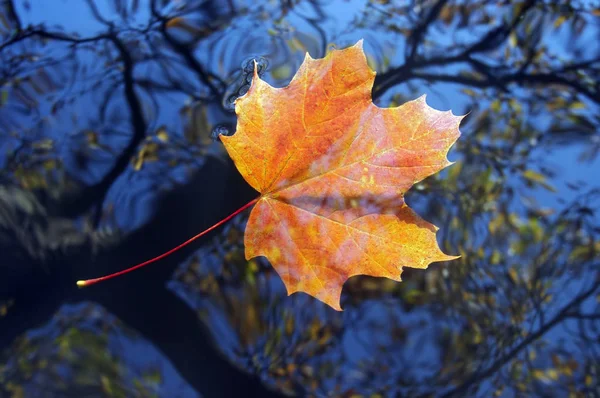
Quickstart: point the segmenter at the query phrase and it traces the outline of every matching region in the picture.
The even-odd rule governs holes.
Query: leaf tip
[[[254,69],[253,67],[253,77],[250,83],[250,86],[245,94],[239,96],[233,101],[234,107],[234,111],[236,115],[239,115],[238,104],[246,98],[250,96],[251,92],[252,92],[256,89],[256,85],[261,81],[262,81],[258,72],[258,62],[253,58]]]
[[[318,300],[320,300],[335,311],[342,312],[343,310],[341,307],[340,302],[341,298],[341,294],[336,297],[331,297],[323,298],[315,296]]]
[[[315,294],[310,292],[311,295],[337,311],[343,311],[340,304],[341,299],[342,285],[338,286],[334,286],[330,289],[323,292],[319,292]]]
[[[462,119],[469,115],[472,111],[470,108],[464,115],[457,115],[457,117],[460,117]]]
[[[439,261],[451,261],[456,260],[461,258],[461,255],[448,255],[444,254],[444,259]]]

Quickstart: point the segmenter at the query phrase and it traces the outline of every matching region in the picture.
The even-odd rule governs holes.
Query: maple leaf
[[[246,259],[264,255],[283,279],[288,295],[299,291],[305,292],[340,311],[340,296],[344,282],[353,275],[381,276],[400,281],[403,266],[425,268],[432,262],[456,259],[440,251],[436,239],[436,227],[420,218],[404,203],[404,193],[415,183],[451,164],[446,158],[447,152],[460,135],[458,128],[462,118],[430,108],[423,97],[395,108],[381,109],[373,104],[371,94],[375,73],[368,67],[361,41],[352,47],[330,52],[324,59],[312,59],[309,53],[290,84],[284,88],[274,88],[259,78],[256,69],[249,92],[235,101],[235,111],[238,116],[237,131],[233,136],[220,136],[221,141],[246,181],[261,194],[249,217],[244,238]]]

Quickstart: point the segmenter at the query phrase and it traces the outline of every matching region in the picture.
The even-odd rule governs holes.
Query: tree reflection
[[[32,392],[36,382],[25,376],[50,377],[49,367],[24,370],[18,361],[31,349],[25,331],[49,322],[62,303],[95,300],[161,350],[191,386],[209,396],[256,388],[264,395],[271,393],[237,367],[284,392],[301,395],[489,395],[495,394],[570,395],[598,394],[598,312],[599,191],[590,171],[599,164],[600,50],[597,44],[599,10],[582,2],[559,3],[529,0],[492,4],[486,1],[352,2],[340,4],[311,1],[264,3],[164,0],[95,2],[82,1],[90,27],[74,34],[63,19],[58,26],[40,16],[37,2],[29,10],[18,2],[4,1],[0,6],[0,177],[0,252],[0,343],[6,349],[1,372],[6,381]],[[187,260],[188,251],[125,281],[78,292],[72,288],[73,279],[107,273],[164,251],[231,212],[254,195],[241,181],[210,133],[219,125],[233,132],[235,121],[230,102],[245,92],[249,79],[243,67],[251,58],[263,59],[265,79],[278,87],[287,84],[307,51],[319,58],[331,42],[341,47],[362,38],[377,75],[373,95],[378,106],[398,104],[426,93],[437,108],[451,108],[455,114],[470,112],[460,130],[464,133],[453,152],[457,163],[446,171],[416,185],[406,199],[426,220],[439,226],[443,251],[461,254],[461,261],[436,265],[425,271],[405,270],[402,283],[366,277],[353,277],[344,287],[342,315],[303,295],[287,297],[278,276],[262,259],[244,261],[242,242],[244,220],[241,216]],[[61,314],[90,345],[81,357],[111,352],[102,333],[82,327],[89,314]],[[124,395],[141,393],[137,386],[119,384],[123,374],[113,363],[106,373],[111,386],[122,386]],[[36,351],[40,361],[70,362],[51,348]],[[85,392],[86,384],[74,376],[64,388]],[[164,286],[179,263],[170,291]],[[34,344],[47,347],[47,337],[40,337]],[[77,369],[85,379],[87,364]],[[103,380],[94,379],[100,392]]]
[[[0,370],[0,392],[12,397],[97,396],[120,397],[148,397],[157,396],[162,392],[163,376],[164,371],[161,366],[154,364],[157,353],[151,349],[145,348],[144,361],[129,362],[121,356],[128,350],[135,350],[134,340],[137,336],[100,307],[88,303],[72,307],[62,307],[43,328],[31,331],[15,341],[10,355]],[[186,392],[190,395],[190,391],[181,390],[177,395],[183,396]]]
[[[488,232],[481,250],[465,253],[460,263],[430,268],[427,272],[406,270],[409,275],[401,284],[384,279],[354,277],[346,284],[342,300],[344,314],[332,313],[322,304],[303,294],[287,295],[278,275],[262,259],[246,262],[242,242],[244,219],[225,229],[209,247],[198,252],[176,275],[173,288],[192,305],[226,348],[231,359],[246,365],[248,371],[257,372],[280,388],[302,396],[308,394],[345,396],[357,390],[366,394],[401,395],[461,395],[467,393],[485,396],[498,391],[547,395],[560,387],[566,393],[589,390],[597,352],[588,349],[598,338],[597,304],[592,301],[598,293],[596,249],[592,246],[587,232],[599,227],[590,217],[580,217],[582,207],[594,212],[600,204],[600,190],[578,198],[554,223],[548,223],[545,233],[534,232],[537,218],[527,223],[515,218],[519,231],[515,232],[508,223]],[[513,237],[519,242],[519,249],[504,253],[483,248],[509,246]]]

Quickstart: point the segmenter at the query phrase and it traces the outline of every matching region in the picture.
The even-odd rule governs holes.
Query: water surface
[[[426,396],[593,396],[599,394],[600,322],[599,297],[600,207],[600,86],[600,8],[582,0],[562,4],[529,0],[517,2],[461,1],[290,1],[62,0],[6,0],[0,8],[0,397],[171,397],[271,395],[365,397]],[[437,239],[445,253],[461,255],[461,260],[433,264],[426,270],[405,270],[402,283],[358,275],[344,284],[341,313],[302,293],[287,296],[282,281],[265,259],[244,260],[243,237],[248,211],[196,244],[144,270],[98,286],[77,291],[73,281],[119,270],[165,251],[221,219],[257,195],[239,175],[215,135],[235,132],[234,100],[247,91],[255,58],[263,78],[277,88],[288,84],[307,53],[318,59],[330,49],[350,46],[362,38],[370,66],[377,72],[372,99],[380,107],[396,106],[426,93],[429,106],[467,116],[461,125],[461,137],[448,156],[456,164],[412,187],[405,200],[426,220],[440,227]]]

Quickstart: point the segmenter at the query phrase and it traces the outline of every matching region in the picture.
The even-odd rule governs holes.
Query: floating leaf
[[[322,59],[313,59],[308,55],[290,84],[284,88],[273,88],[261,79],[256,70],[248,93],[236,100],[235,109],[238,116],[237,132],[233,136],[220,138],[245,180],[261,194],[249,217],[245,234],[246,259],[265,255],[281,276],[289,294],[302,290],[340,311],[340,295],[344,282],[353,275],[383,276],[400,281],[403,266],[425,268],[432,262],[455,259],[440,250],[436,240],[436,227],[420,218],[404,203],[404,194],[412,185],[450,165],[445,155],[459,136],[458,126],[462,118],[433,109],[426,104],[424,96],[399,107],[383,109],[372,104],[371,93],[375,73],[368,67],[361,43],[344,50],[334,50]]]

